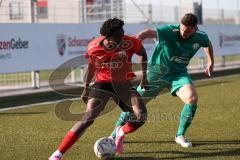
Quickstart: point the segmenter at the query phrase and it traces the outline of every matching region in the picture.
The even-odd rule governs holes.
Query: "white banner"
[[[205,25],[198,27],[207,33],[213,45],[215,55],[227,55],[240,54],[240,30],[239,26],[235,25]],[[200,56],[200,54],[197,55]]]
[[[54,69],[71,59],[85,53],[87,44],[94,38],[98,36],[101,24],[97,23],[98,24],[0,24],[0,73],[7,73],[36,70]],[[198,27],[207,33],[213,44],[215,55],[227,55],[240,53],[240,27],[233,25],[206,25]],[[141,30],[148,28],[152,28],[157,27],[157,25],[139,24],[129,24],[124,26],[126,34],[134,35]],[[148,54],[150,56],[154,46],[154,42],[151,40],[144,44]],[[86,61],[84,57],[80,58],[80,63],[84,64]],[[197,56],[204,56],[201,49],[197,54]]]
[[[0,29],[0,73],[6,73],[26,71],[37,70],[52,69],[56,68],[67,61],[75,57],[82,55],[86,52],[86,47],[89,42],[99,33],[99,26],[95,24],[96,25],[81,25],[59,24],[55,25],[51,24],[1,24]],[[86,59],[82,56],[79,63],[86,63]]]
[[[240,54],[240,30],[239,26],[235,25],[201,25],[200,24],[199,29],[207,33],[210,40],[211,40],[213,47],[214,51],[214,55],[227,55]],[[145,24],[143,25],[126,25],[126,32],[129,33],[135,34],[144,29],[151,28],[155,28],[160,26],[162,25],[149,25]],[[147,41],[144,45],[149,56],[150,55],[151,55],[155,45],[153,41],[154,40],[150,41]],[[205,56],[203,49],[199,49],[199,50],[196,55],[196,56],[201,57]]]

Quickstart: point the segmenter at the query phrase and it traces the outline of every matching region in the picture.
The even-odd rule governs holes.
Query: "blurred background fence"
[[[230,3],[235,3],[234,8],[228,8],[220,7],[220,0],[210,0],[213,4],[211,9],[205,1],[206,0],[171,0],[173,3],[168,0],[160,0],[156,1],[152,0],[101,0],[1,0],[0,15],[0,23],[88,23],[101,22],[105,19],[115,17],[122,18],[127,23],[177,23],[185,12],[194,12],[199,15],[200,20],[204,24],[239,24],[240,22],[239,0],[230,0]]]
[[[213,8],[209,7],[206,0],[175,0],[175,3],[170,5],[170,0],[160,0],[158,1],[150,0],[140,1],[144,2],[139,4],[140,0],[0,0],[0,23],[8,24],[9,23],[24,23],[35,24],[42,23],[63,24],[67,23],[74,24],[84,24],[102,22],[106,19],[116,17],[123,19],[127,24],[154,24],[177,23],[179,22],[181,17],[187,12],[192,12],[198,15],[200,24],[209,25],[213,24],[226,25],[240,25],[240,19],[239,0],[231,0],[231,3],[236,3],[233,8],[220,7],[220,0],[215,0],[215,4]],[[25,88],[38,88],[41,86],[48,86],[48,79],[53,70],[49,69],[50,70],[42,70],[13,73],[8,73],[0,74],[0,91],[6,91]],[[231,65],[239,65],[240,57],[239,52],[232,55],[226,55],[216,56],[216,60],[217,66],[225,67]],[[66,83],[80,83],[83,81],[84,69],[82,68],[76,68],[66,79]],[[196,57],[191,62],[189,68],[190,70],[199,69],[203,69],[205,60],[201,57]],[[2,55],[0,49],[0,60]]]

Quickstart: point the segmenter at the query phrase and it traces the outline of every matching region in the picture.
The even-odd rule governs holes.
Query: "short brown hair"
[[[198,24],[198,19],[196,15],[192,13],[186,13],[181,20],[181,22],[182,24],[187,26],[194,27]]]

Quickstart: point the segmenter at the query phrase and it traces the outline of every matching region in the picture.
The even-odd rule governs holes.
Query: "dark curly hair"
[[[187,26],[194,27],[197,25],[198,21],[198,19],[196,15],[192,13],[186,13],[181,20],[181,22],[182,24]]]
[[[118,31],[120,28],[121,30],[124,24],[124,20],[123,22],[122,20],[117,18],[112,18],[114,19],[109,19],[105,21],[102,25],[100,29],[100,33],[101,35],[106,37],[107,38],[114,36],[116,31]]]

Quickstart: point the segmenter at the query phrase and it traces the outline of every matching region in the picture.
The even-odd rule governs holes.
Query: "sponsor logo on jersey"
[[[174,61],[178,63],[187,64],[189,63],[189,58],[181,57],[178,56],[174,56],[170,58],[170,61]]]
[[[100,68],[117,69],[119,69],[123,67],[124,63],[127,59],[127,55],[125,51],[121,51],[117,52],[117,54],[113,55],[112,54],[111,61],[109,62],[107,62],[109,57],[106,55],[97,55],[96,58],[95,62],[97,69],[98,67]]]
[[[110,62],[102,63],[101,66],[103,68],[114,69],[118,69],[122,68],[123,64],[123,62],[121,61],[117,61],[119,62]]]

